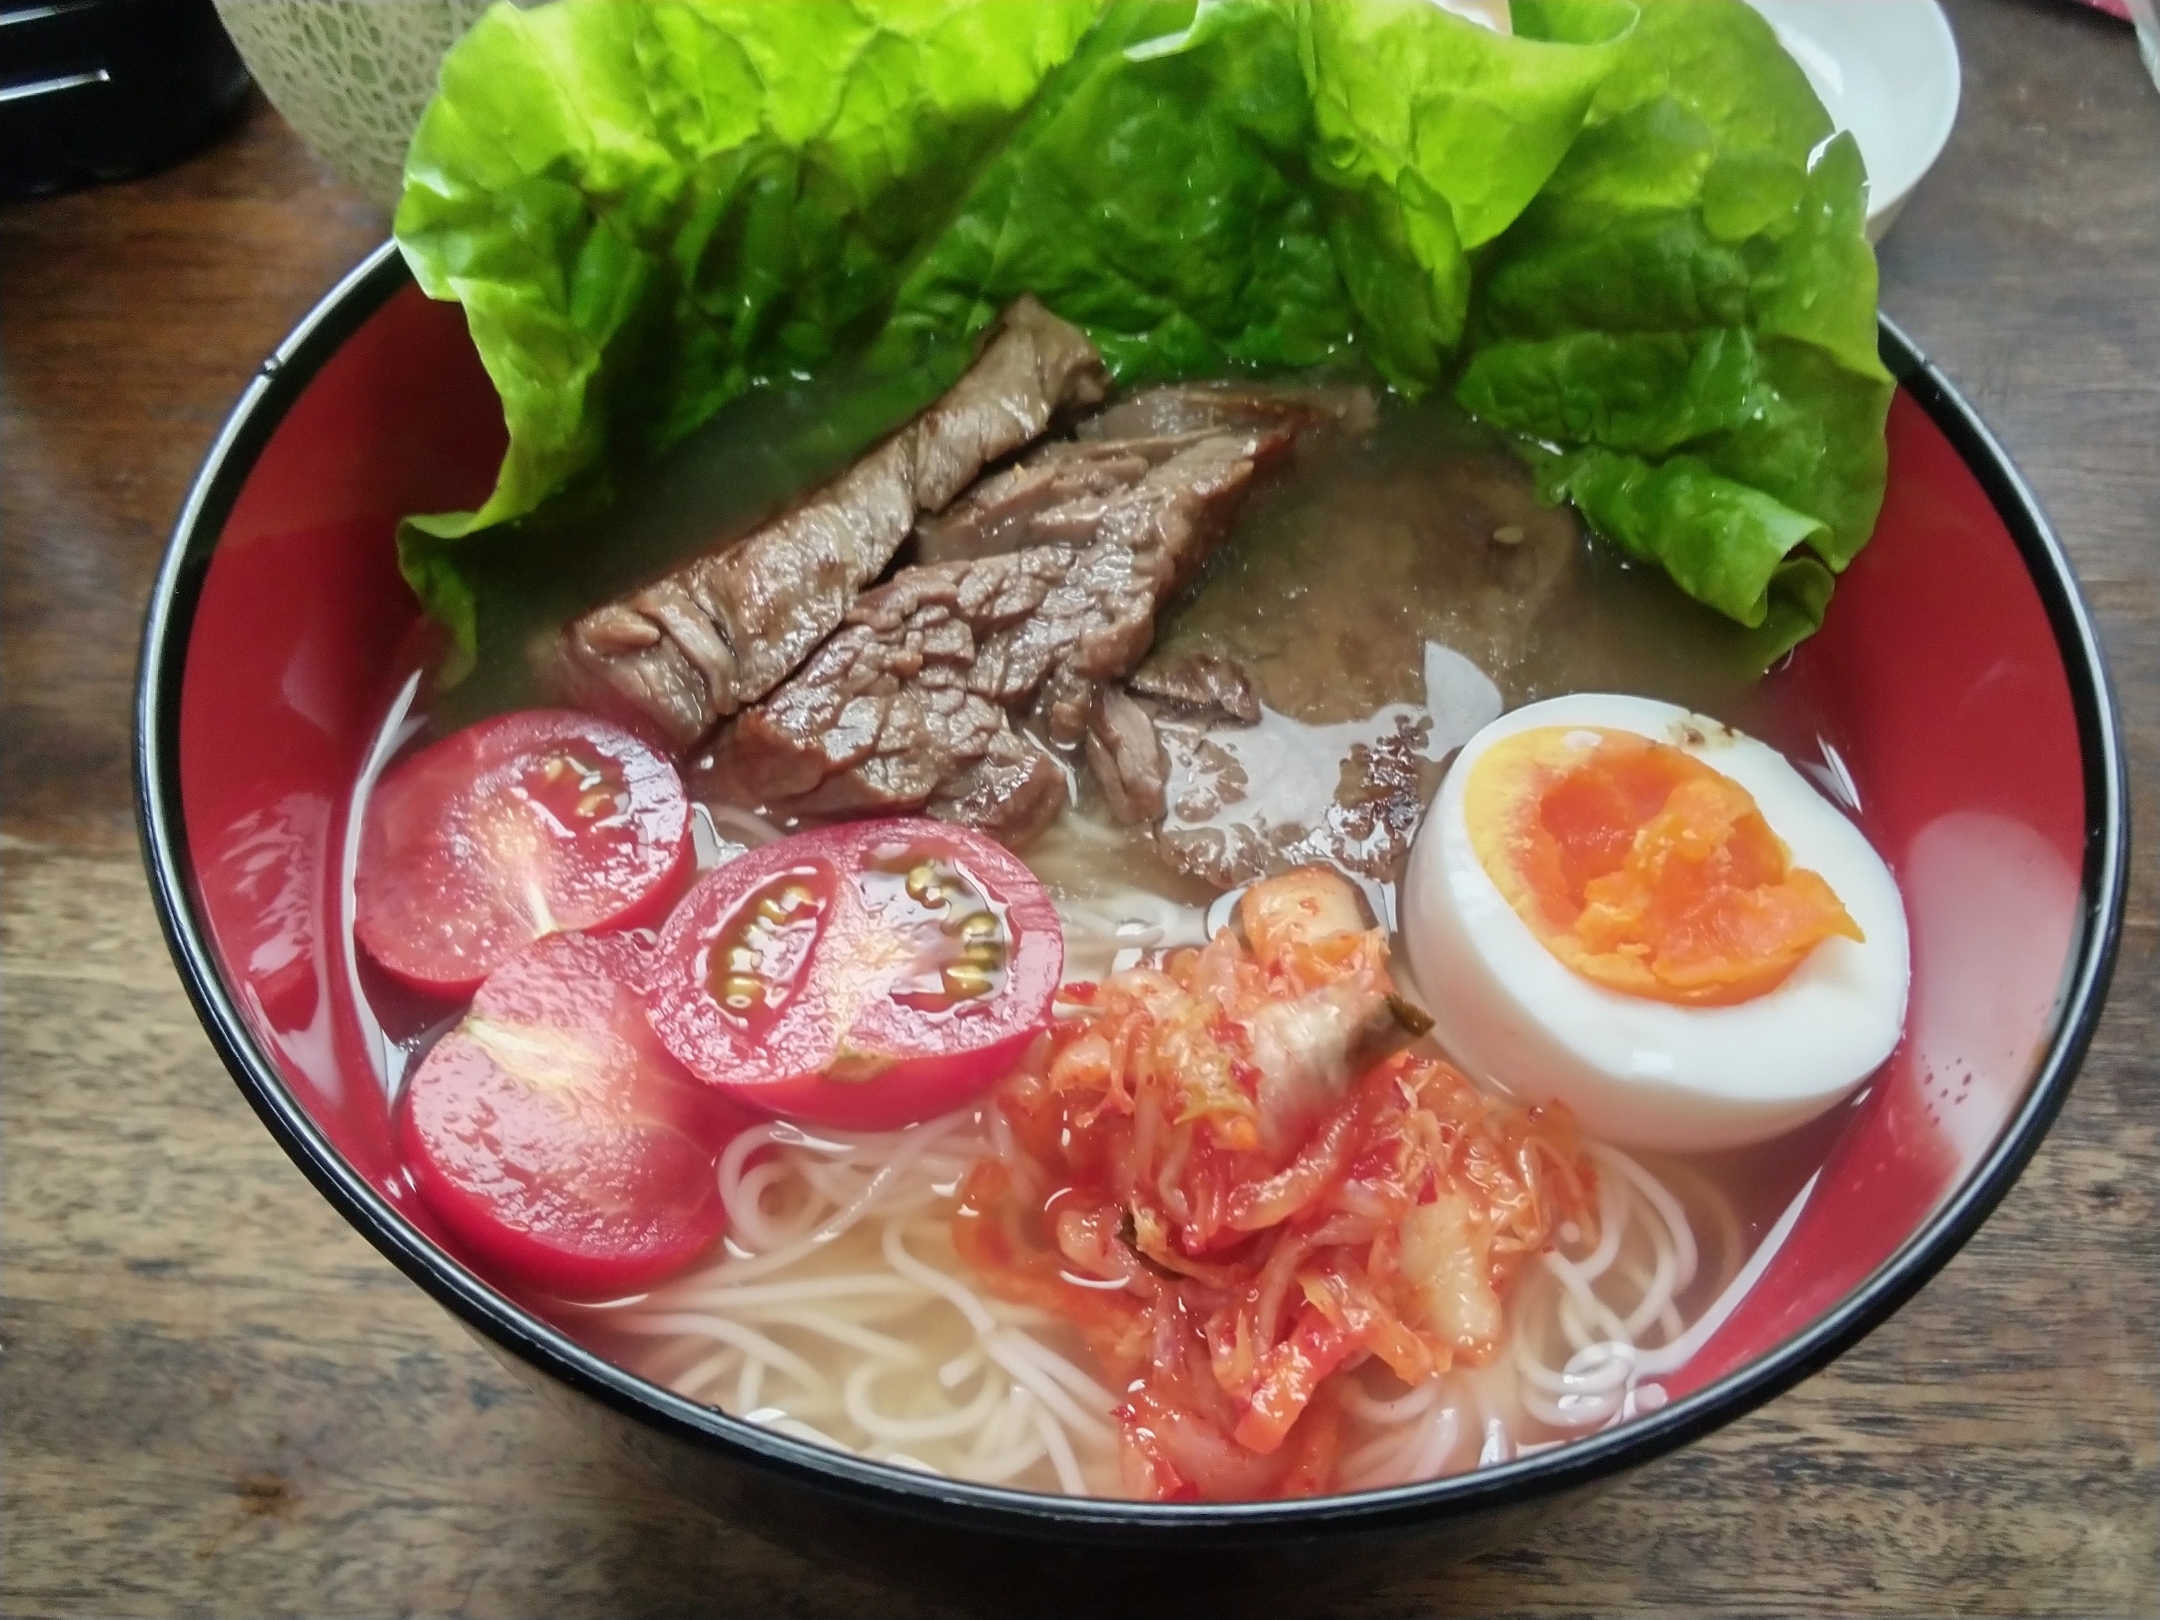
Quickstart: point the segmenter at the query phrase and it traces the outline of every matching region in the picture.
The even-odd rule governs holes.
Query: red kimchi
[[[1064,992],[1066,1016],[996,1096],[1021,1146],[1017,1160],[982,1160],[965,1183],[954,1233],[961,1255],[997,1294],[1054,1312],[1080,1332],[1124,1396],[1117,1413],[1126,1486],[1146,1499],[1205,1500],[1312,1495],[1334,1488],[1339,1423],[1330,1383],[1375,1359],[1407,1385],[1495,1357],[1507,1332],[1504,1302],[1515,1276],[1568,1223],[1595,1241],[1595,1170],[1563,1108],[1526,1108],[1484,1095],[1450,1065],[1405,1043],[1427,1026],[1389,979],[1385,932],[1369,926],[1357,891],[1333,871],[1306,868],[1256,886],[1241,900],[1237,924],[1208,943]]]

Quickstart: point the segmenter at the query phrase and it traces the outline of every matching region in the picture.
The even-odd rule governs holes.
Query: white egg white
[[[1409,964],[1448,1054],[1476,1078],[1531,1101],[1563,1100],[1591,1133],[1621,1146],[1682,1151],[1722,1149],[1768,1139],[1817,1116],[1851,1093],[1891,1054],[1903,1027],[1909,977],[1908,929],[1899,891],[1889,871],[1858,829],[1770,747],[1673,704],[1623,695],[1577,694],[1519,708],[1483,729],[1460,752],[1426,818],[1408,864],[1400,918]],[[1746,789],[1797,865],[1821,874],[1867,937],[1822,941],[1779,987],[1747,1002],[1721,1007],[1685,1007],[1609,990],[1577,974],[1550,953],[1499,891],[1473,849],[1463,807],[1469,773],[1494,742],[1527,730],[1558,725],[1621,730],[1679,747]]]

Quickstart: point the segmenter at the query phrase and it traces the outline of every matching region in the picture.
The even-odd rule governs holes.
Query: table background
[[[0,211],[0,523],[5,559],[0,708],[4,1193],[0,1193],[0,1603],[11,1616],[933,1614],[758,1543],[672,1500],[519,1388],[328,1209],[258,1126],[195,1024],[159,939],[135,853],[126,752],[141,604],[187,481],[255,364],[385,227],[260,105],[230,140],[160,178]],[[2138,861],[2111,1010],[2061,1122],[1999,1214],[1934,1283],[1864,1345],[1783,1399],[1558,1520],[1537,1542],[1345,1610],[1345,1614],[2160,1614],[2160,1030],[2155,1021],[2160,762],[2160,106],[2125,27],[2046,0],[1952,0],[1967,71],[1960,128],[1883,252],[1883,305],[1966,390],[2024,469],[2069,546],[2100,620],[2129,724]]]

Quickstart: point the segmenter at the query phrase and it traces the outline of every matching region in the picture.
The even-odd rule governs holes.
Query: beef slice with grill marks
[[[566,625],[551,651],[551,677],[567,699],[613,714],[687,752],[720,721],[771,691],[839,624],[858,592],[883,571],[922,513],[940,511],[990,464],[1043,434],[1056,413],[1100,402],[1108,385],[1101,358],[1083,334],[1027,297],[1011,305],[969,371],[934,404],[825,487],[781,517]]]
[[[1063,536],[1039,531],[1039,526],[1050,514],[1067,512],[1075,503],[1106,497],[1136,485],[1150,470],[1214,434],[1195,431],[1171,436],[1111,441],[1062,441],[1041,447],[1017,464],[984,479],[938,514],[925,516],[916,523],[917,561],[928,564],[988,556]]]
[[[1106,684],[1097,690],[1089,715],[1085,754],[1092,774],[1115,818],[1129,825],[1152,823],[1164,816],[1169,766],[1167,756],[1151,715],[1120,686]]]
[[[1069,442],[1047,446],[1020,463],[983,480],[940,513],[926,516],[916,523],[917,560],[924,565],[967,560],[1015,550],[1033,541],[1032,522],[1047,511],[1127,489],[1146,475],[1152,463],[1119,444],[1083,447]]]
[[[987,757],[1000,733],[1010,730],[1004,704],[972,688],[972,675],[983,641],[1038,609],[1065,572],[1070,558],[1058,548],[1035,548],[978,562],[910,568],[859,598],[845,624],[778,690],[740,715],[723,733],[696,783],[699,792],[744,804],[801,815],[840,816],[906,812],[926,805],[960,764]]]
[[[1262,707],[1247,672],[1233,660],[1213,654],[1190,654],[1166,659],[1159,653],[1136,670],[1127,684],[1131,692],[1198,719],[1216,719],[1245,726],[1259,722]]]
[[[1152,387],[1123,397],[1081,422],[1075,430],[1080,441],[1134,441],[1178,436],[1203,431],[1286,426],[1302,433],[1332,426],[1353,434],[1369,433],[1378,425],[1378,404],[1371,390],[1361,385],[1313,386],[1234,381],[1202,381]]]
[[[987,557],[906,568],[857,600],[844,623],[799,672],[729,725],[694,775],[694,792],[784,815],[836,816],[921,811],[978,827],[1019,846],[1040,832],[1067,800],[1067,767],[1048,747],[1081,742],[1097,684],[1123,676],[1146,655],[1157,611],[1220,541],[1259,468],[1286,451],[1291,434],[1278,430],[1208,436],[1167,459],[1131,488],[1046,511],[1039,529],[1063,540]]]
[[[916,525],[917,562],[932,563],[984,556],[1065,537],[1042,530],[1043,518],[1088,497],[1100,498],[1138,483],[1150,470],[1204,440],[1230,432],[1284,429],[1301,436],[1327,427],[1362,433],[1377,424],[1377,406],[1369,390],[1356,386],[1320,388],[1258,383],[1194,383],[1144,390],[1080,422],[1075,439],[1042,445],[1015,465],[987,477],[941,512],[923,517]]]

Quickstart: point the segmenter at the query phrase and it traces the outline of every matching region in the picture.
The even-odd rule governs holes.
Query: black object
[[[120,179],[158,169],[198,149],[227,125],[247,94],[249,76],[208,0],[0,0],[0,199],[12,200],[96,182]]]
[[[180,700],[195,609],[220,532],[261,451],[327,359],[412,278],[394,244],[385,244],[314,308],[261,369],[210,451],[167,546],[148,609],[138,678],[134,761],[139,828],[159,919],[192,1002],[239,1087],[281,1145],[347,1220],[461,1322],[516,1378],[658,1470],[683,1497],[816,1559],[889,1583],[941,1592],[1000,1617],[1264,1614],[1271,1620],[1309,1615],[1336,1594],[1369,1590],[1402,1573],[1437,1570],[1482,1550],[1523,1541],[1577,1498],[1744,1415],[1829,1363],[1888,1317],[1960,1249],[2014,1183],[2062,1104],[2101,1015],[2124,918],[2129,832],[2122,727],[2094,630],[2062,547],[2006,453],[1939,371],[1886,319],[1878,332],[1883,361],[1971,467],[2016,542],[2055,630],[2080,735],[2089,836],[2081,886],[2082,926],[2029,1089],[1992,1147],[1901,1248],[1853,1293],[1772,1350],[1705,1387],[1629,1423],[1508,1464],[1390,1490],[1289,1502],[1164,1504],[1041,1496],[911,1473],[761,1429],[643,1382],[495,1293],[430,1243],[350,1166],[285,1085],[223,983],[191,891],[180,778]]]

